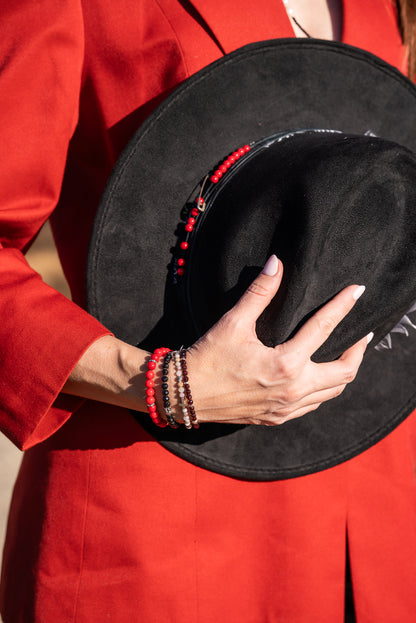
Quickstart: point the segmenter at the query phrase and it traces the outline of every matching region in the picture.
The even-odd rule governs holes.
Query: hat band
[[[261,151],[268,148],[277,142],[283,142],[301,134],[310,133],[322,133],[341,134],[341,130],[325,129],[297,129],[274,134],[258,141],[254,141],[239,148],[230,154],[210,173],[204,177],[197,192],[193,191],[193,198],[186,205],[184,211],[184,220],[181,224],[179,241],[175,249],[173,261],[173,281],[175,285],[182,281],[186,271],[186,266],[189,262],[186,256],[190,255],[192,239],[195,239],[196,233],[217,194],[223,187],[225,181],[229,181],[238,170]]]

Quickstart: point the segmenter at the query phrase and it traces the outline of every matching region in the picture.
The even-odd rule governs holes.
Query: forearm
[[[65,393],[112,404],[140,411],[146,411],[146,406],[144,395],[146,364],[149,356],[148,352],[130,345],[112,336],[104,336],[93,343],[84,354],[76,365],[62,390]]]

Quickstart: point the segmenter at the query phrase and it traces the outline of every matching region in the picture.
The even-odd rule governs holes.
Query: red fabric
[[[59,197],[68,144],[77,122],[80,75],[83,60],[82,15],[80,7],[68,2],[54,4],[44,0],[34,3],[20,1],[2,9],[5,36],[0,40],[1,76],[1,107],[0,134],[2,138],[3,166],[0,173],[0,315],[2,319],[0,367],[0,424],[3,431],[21,448],[26,448],[44,439],[55,431],[82,401],[75,398],[57,396],[74,365],[91,342],[109,332],[81,309],[43,283],[38,275],[27,264],[22,254],[55,207]],[[76,254],[76,240],[74,236],[72,254]]]
[[[13,499],[4,556],[1,598],[4,623],[37,623],[111,621],[119,623],[209,623],[226,620],[230,623],[342,623],[346,540],[348,535],[358,623],[414,622],[416,607],[413,585],[416,569],[415,414],[375,447],[347,463],[314,475],[284,482],[245,483],[205,471],[175,457],[148,436],[125,410],[58,395],[67,375],[87,345],[106,331],[81,309],[85,299],[84,276],[88,242],[98,200],[116,158],[138,124],[180,81],[222,54],[251,41],[294,34],[280,2],[241,0],[237,5],[229,0],[131,0],[82,2],[78,0],[16,0],[3,9],[6,36],[1,39],[1,129],[7,162],[1,182],[0,262],[3,314],[0,385],[1,423],[7,435],[26,448]],[[344,41],[367,48],[402,69],[404,57],[391,0],[344,0]],[[26,265],[22,253],[50,213],[60,255],[76,304],[51,291]],[[56,397],[55,410],[47,409]]]

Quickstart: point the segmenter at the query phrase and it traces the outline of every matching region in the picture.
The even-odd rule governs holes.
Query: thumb
[[[276,255],[272,255],[268,260],[260,274],[251,284],[233,308],[232,307],[231,313],[241,314],[248,325],[254,325],[257,319],[271,301],[277,292],[281,282],[283,273],[283,267],[281,262]]]

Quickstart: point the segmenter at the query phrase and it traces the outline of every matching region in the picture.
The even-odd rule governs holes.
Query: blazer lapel
[[[217,43],[224,53],[228,53],[244,45],[257,41],[271,39],[278,37],[293,37],[293,30],[281,0],[255,0],[241,0],[237,2],[229,0],[191,0],[190,2],[201,18],[205,23],[217,41]]]
[[[395,3],[389,0],[375,2],[374,0],[344,0],[343,27],[343,41],[357,47],[368,50],[394,65],[405,73],[404,52],[403,45],[397,23],[397,17]]]
[[[228,53],[248,43],[280,37],[293,37],[294,33],[281,0],[241,0],[237,2],[229,0],[181,0],[182,4],[191,5],[216,41],[216,43],[223,53]],[[403,70],[403,47],[398,28],[394,3],[389,0],[343,0],[343,41],[364,49],[369,49],[383,58],[387,58],[400,69]]]

